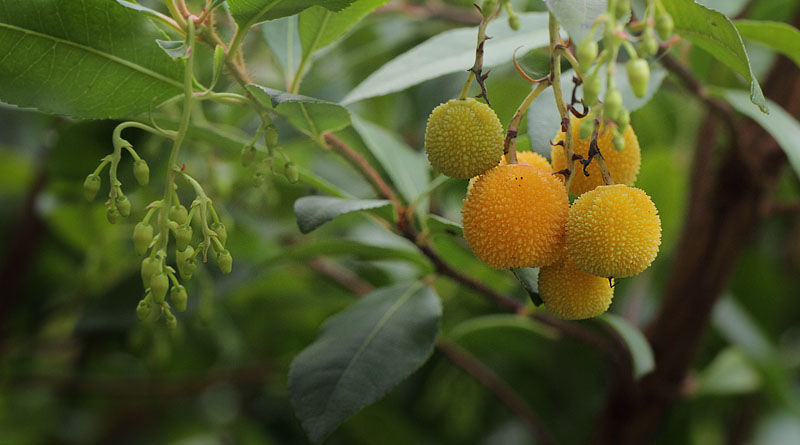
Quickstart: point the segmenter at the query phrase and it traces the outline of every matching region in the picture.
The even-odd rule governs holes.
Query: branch
[[[536,439],[537,444],[546,445],[555,443],[553,436],[545,426],[541,420],[515,390],[511,387],[490,369],[465,350],[454,344],[440,339],[437,343],[437,350],[487,388],[503,403],[522,420]]]

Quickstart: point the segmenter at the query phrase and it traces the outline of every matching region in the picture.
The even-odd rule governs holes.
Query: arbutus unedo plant
[[[768,378],[773,392],[790,385],[768,340],[737,343],[733,328],[751,324],[732,298],[712,317],[713,304],[728,287],[738,255],[765,213],[784,163],[798,166],[797,124],[794,89],[769,86],[771,121],[761,115],[768,104],[741,38],[751,39],[797,60],[795,27],[758,20],[739,20],[690,0],[486,0],[466,7],[453,0],[426,2],[399,0],[107,0],[0,2],[0,101],[60,116],[44,140],[43,158],[83,144],[92,161],[76,156],[80,176],[57,165],[45,167],[25,199],[25,230],[46,226],[49,244],[35,267],[60,269],[58,298],[14,323],[5,323],[17,302],[0,301],[0,335],[42,322],[41,334],[28,342],[0,342],[0,351],[51,351],[53,338],[72,346],[82,334],[104,338],[30,369],[82,368],[89,377],[44,379],[55,394],[88,390],[159,400],[159,405],[131,411],[139,422],[80,420],[81,433],[6,436],[0,423],[0,440],[108,442],[120,434],[141,442],[172,440],[202,423],[241,440],[355,443],[449,443],[509,441],[523,430],[538,443],[648,443],[670,405],[709,395],[751,393]],[[689,369],[711,318],[727,344],[705,369]],[[9,289],[17,289],[36,250],[36,236],[10,250]],[[95,360],[92,354],[125,332],[133,353]],[[15,157],[0,158],[0,182],[28,174]],[[102,128],[103,148],[61,129]],[[187,409],[164,395],[197,402],[198,419],[179,417]],[[800,404],[784,391],[770,402],[789,412]],[[551,408],[553,399],[580,408],[577,420]],[[698,137],[690,180],[682,172],[693,137]],[[95,378],[120,368],[130,373],[121,384]],[[609,398],[596,426],[588,421],[606,392]],[[699,422],[680,428],[705,438],[707,424]],[[737,15],[766,14],[757,0]],[[202,368],[187,383],[173,370]],[[83,269],[51,265],[84,257]],[[150,417],[176,425],[150,431]],[[26,390],[37,378],[8,379]],[[707,66],[726,67],[725,73],[694,73]],[[800,196],[786,180],[780,196]],[[678,433],[662,442],[690,442]],[[392,390],[412,374],[415,384]],[[46,405],[45,397],[18,406]],[[2,106],[0,118],[18,112]],[[124,249],[114,244],[124,231]],[[85,220],[83,232],[70,223]]]

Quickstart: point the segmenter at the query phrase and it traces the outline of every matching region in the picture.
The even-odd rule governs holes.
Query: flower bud
[[[153,237],[153,227],[149,224],[142,222],[136,224],[134,229],[133,236],[135,252],[139,255],[144,255],[147,251],[150,243]]]
[[[618,133],[614,135],[613,142],[615,149],[619,151],[623,150],[625,147],[625,140],[624,136]]]
[[[175,316],[170,312],[166,312],[165,315],[165,319],[166,327],[170,330],[175,330],[177,327],[177,320]]]
[[[84,182],[84,195],[88,201],[92,201],[96,196],[101,186],[101,178],[97,174],[92,173],[87,176]]]
[[[508,16],[508,23],[510,28],[515,31],[519,30],[520,26],[520,21],[518,16],[514,14]]]
[[[644,97],[647,91],[650,73],[649,66],[646,60],[641,58],[629,60],[626,66],[627,75],[632,88],[635,95],[640,98]]]
[[[170,292],[170,300],[175,309],[181,312],[185,311],[187,304],[188,297],[184,285],[177,285],[173,286]]]
[[[674,27],[674,23],[672,17],[667,13],[664,13],[656,15],[655,20],[655,28],[658,35],[660,39],[665,41],[669,39],[673,32]]]
[[[297,166],[293,162],[289,162],[285,164],[285,175],[287,179],[290,183],[294,183],[298,182],[299,178],[299,172]]]
[[[481,10],[484,18],[490,17],[495,11],[498,7],[498,0],[483,0],[481,6]]]
[[[630,0],[617,0],[616,4],[615,15],[617,20],[629,17],[631,10],[631,4]]]
[[[169,213],[169,219],[176,222],[180,225],[186,224],[188,217],[188,212],[186,208],[182,205],[178,204],[170,208]]]
[[[253,162],[255,158],[255,150],[253,146],[244,146],[241,151],[241,162],[242,166],[246,168],[250,166]]]
[[[227,236],[227,231],[225,225],[221,223],[215,223],[211,225],[211,229],[217,234],[217,237],[223,246],[226,244]]]
[[[191,279],[193,272],[196,270],[197,266],[195,258],[195,251],[192,246],[188,246],[183,250],[176,250],[176,261],[179,273],[182,279],[185,280]]]
[[[586,139],[590,138],[594,129],[594,119],[587,118],[583,120],[580,124],[579,129],[579,139]]]
[[[137,159],[134,163],[133,171],[134,175],[138,183],[143,186],[149,184],[149,167],[144,159]]]
[[[178,250],[184,250],[191,243],[193,232],[191,226],[185,224],[181,224],[178,228],[175,235],[176,241],[176,245]]]
[[[163,302],[169,287],[169,279],[166,273],[161,272],[154,274],[151,278],[150,285],[150,289],[152,293],[153,299],[155,303],[159,304]]]
[[[118,209],[119,213],[122,217],[128,217],[131,212],[131,204],[126,196],[119,194],[115,200],[117,209]]]
[[[618,116],[622,109],[622,98],[621,93],[617,89],[613,87],[605,93],[604,100],[604,104],[606,116],[605,117],[612,120]]]
[[[658,42],[652,29],[648,27],[643,34],[642,39],[639,45],[639,49],[640,55],[644,57],[653,56],[658,52]]]
[[[614,121],[618,127],[618,132],[622,134],[626,130],[630,123],[630,113],[626,110],[623,109],[619,115]]]
[[[137,306],[136,311],[137,317],[139,321],[145,321],[150,314],[151,310],[150,305],[146,298],[141,300],[140,300]]]
[[[160,262],[156,258],[147,257],[142,260],[141,266],[141,277],[143,282],[143,286],[146,288],[150,287],[151,281],[152,276],[159,271]]]
[[[222,273],[227,274],[231,272],[232,268],[232,256],[228,250],[222,250],[217,257],[217,262],[220,269]]]
[[[596,101],[602,88],[602,79],[595,73],[585,78],[583,84],[583,99],[585,105],[590,106]]]
[[[586,73],[588,72],[598,55],[598,43],[594,41],[591,37],[586,37],[578,44],[577,51],[577,58],[581,72]]]
[[[112,204],[107,207],[107,211],[106,214],[108,222],[112,224],[116,224],[120,216],[120,212],[114,204]]]
[[[252,179],[252,183],[254,187],[258,187],[262,186],[265,182],[266,181],[266,177],[264,173],[259,171],[260,172],[255,172]]]
[[[267,146],[271,148],[276,146],[278,142],[279,135],[277,129],[274,125],[270,125],[265,128],[264,133],[264,138]]]

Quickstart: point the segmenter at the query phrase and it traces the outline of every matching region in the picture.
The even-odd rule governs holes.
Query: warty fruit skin
[[[539,267],[553,263],[560,256],[564,242],[564,230],[569,204],[563,184],[550,173],[528,165],[512,164],[497,167],[487,172],[479,178],[467,195],[462,208],[463,231],[466,241],[477,257],[492,267],[498,269],[525,267]]]
[[[570,258],[578,268],[590,274],[605,277],[621,278],[635,275],[648,268],[657,255],[661,241],[661,223],[657,209],[651,199],[643,190],[621,184],[616,184],[597,188],[580,196],[571,206],[566,224],[566,244]]]
[[[539,168],[547,172],[552,172],[552,167],[549,161],[544,156],[532,151],[517,151],[517,163],[523,165],[521,164],[529,165],[536,168]],[[469,179],[468,192],[472,189],[479,176]],[[500,165],[508,165],[505,156],[501,158]]]
[[[503,127],[495,113],[488,105],[469,98],[464,100],[453,99],[436,107],[429,116],[425,136],[425,148],[429,162],[436,170],[450,177],[467,179],[481,174],[489,169],[498,165],[503,154]]]
[[[614,145],[612,131],[603,131],[604,126],[602,124],[598,130],[598,147],[604,158],[610,174],[614,181],[619,184],[634,185],[641,165],[641,154],[638,140],[631,126],[626,129],[622,135],[626,144],[622,150],[617,150]],[[570,189],[571,194],[580,195],[604,184],[601,172],[597,162],[593,160],[587,169],[589,176],[584,176],[582,164],[576,162]],[[590,144],[591,137],[583,139],[579,138],[579,128],[583,119],[572,117],[570,125],[573,139],[573,152],[587,158]],[[554,171],[559,171],[565,169],[566,165],[563,146],[555,145],[551,147],[551,159]],[[557,143],[564,139],[564,134],[560,130],[553,141]]]
[[[592,318],[602,314],[609,308],[613,297],[613,289],[606,278],[595,276],[579,270],[571,260],[565,251],[563,256],[552,265],[541,267],[538,278],[538,288],[540,296],[548,310],[558,317],[567,320],[578,320]]]

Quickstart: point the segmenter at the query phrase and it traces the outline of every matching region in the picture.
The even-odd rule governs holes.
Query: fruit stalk
[[[541,92],[551,85],[550,79],[545,79],[536,86],[526,97],[517,109],[508,126],[504,143],[504,153],[508,164],[512,164],[517,163],[516,148],[516,139],[521,122],[531,104]]]
[[[551,57],[551,77],[556,104],[562,120],[561,129],[564,133],[564,146],[565,158],[567,161],[567,167],[564,173],[566,190],[569,190],[574,172],[573,149],[572,133],[569,127],[570,123],[569,112],[563,99],[561,85],[561,58],[560,51],[557,50],[557,46],[561,44],[559,33],[559,25],[554,15],[550,12],[549,17],[549,30]]]

